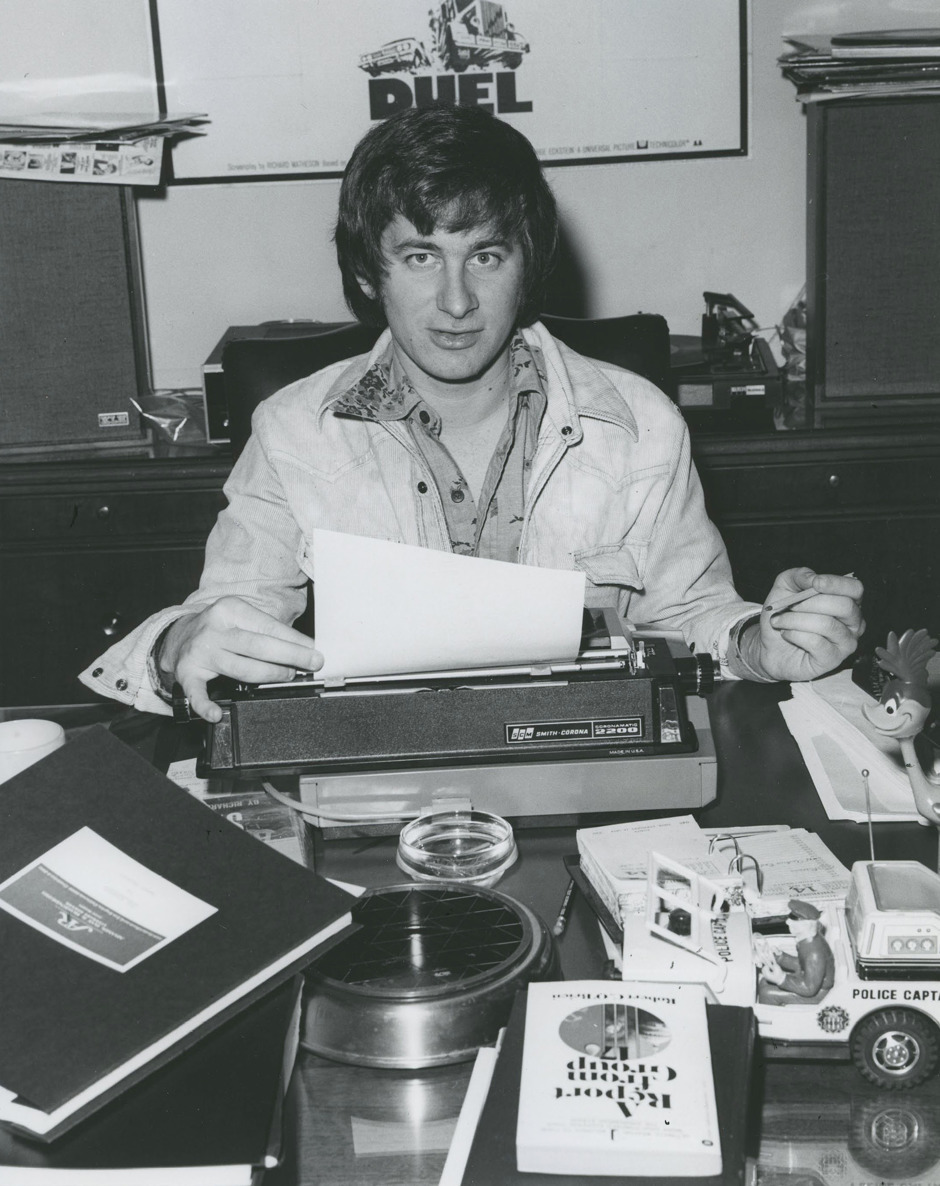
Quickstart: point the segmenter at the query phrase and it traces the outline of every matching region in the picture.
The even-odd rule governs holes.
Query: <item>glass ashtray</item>
[[[406,825],[401,832],[396,860],[399,867],[415,881],[454,881],[485,888],[493,885],[516,860],[518,853],[511,825],[501,817],[481,811],[465,810],[428,811]]]

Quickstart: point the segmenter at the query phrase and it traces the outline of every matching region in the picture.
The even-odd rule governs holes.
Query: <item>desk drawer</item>
[[[789,519],[795,515],[885,511],[894,509],[940,507],[940,485],[937,461],[921,457],[904,459],[838,459],[802,463],[784,462],[734,465],[706,459],[699,466],[711,514],[724,522],[760,516],[772,521]]]
[[[75,496],[22,493],[0,500],[0,534],[5,544],[45,544],[74,546],[121,539],[136,540],[164,538],[204,542],[225,502],[220,490],[172,491],[147,490],[136,492],[103,490],[95,493],[83,492]]]
[[[179,602],[196,588],[203,563],[202,546],[153,547],[25,550],[18,555],[0,552],[0,580],[6,613],[0,621],[0,703],[8,706],[76,703],[94,700],[96,696],[77,681],[77,674],[99,654],[153,612]]]

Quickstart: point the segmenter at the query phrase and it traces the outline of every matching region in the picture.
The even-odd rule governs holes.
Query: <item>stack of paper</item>
[[[718,880],[727,874],[728,856],[710,852],[710,838],[700,828],[691,815],[671,818],[624,823],[578,830],[576,837],[582,871],[614,919],[621,925],[625,914],[645,915],[650,851],[654,851],[707,878]]]
[[[781,712],[800,749],[829,818],[865,822],[869,817],[874,821],[920,820],[897,741],[879,734],[862,714],[862,705],[877,703],[870,695],[853,683],[849,671],[842,671],[815,681],[792,684],[793,700],[781,702]],[[868,797],[865,788],[864,770],[868,771]]]
[[[191,114],[155,116],[139,113],[116,115],[45,113],[22,117],[16,120],[0,120],[0,177],[31,180],[95,182],[131,185],[158,185],[161,180],[165,144],[172,136],[204,133],[206,116]]]
[[[740,875],[745,886],[745,904],[749,912],[759,916],[786,912],[789,899],[797,898],[819,904],[844,898],[850,885],[850,871],[838,860],[817,835],[802,828],[779,826],[702,830],[691,815],[582,829],[576,834],[582,872],[619,925],[623,926],[628,916],[645,917],[650,852],[654,852],[702,876],[721,883]],[[734,859],[740,853],[742,869],[736,871]]]
[[[303,978],[298,975],[195,1043],[168,1064],[131,1087],[80,1126],[51,1143],[39,1143],[32,1137],[0,1125],[0,1181],[5,1186],[240,1186],[258,1186],[265,1171],[278,1163],[282,1150],[285,1089],[298,1047]]]
[[[844,98],[871,98],[889,95],[928,94],[940,92],[940,29],[872,31],[866,34],[802,35],[784,37],[793,48],[779,59],[783,74],[796,86],[798,100],[805,103]]]
[[[87,139],[117,141],[135,141],[145,136],[167,137],[183,133],[205,133],[203,125],[208,117],[203,114],[187,113],[155,115],[139,112],[129,112],[118,114],[52,112],[31,114],[12,120],[0,119],[0,139],[7,141],[61,141]]]
[[[789,900],[794,898],[819,904],[845,899],[850,883],[850,871],[832,853],[818,835],[801,828],[779,828],[763,830],[738,830],[734,835],[741,853],[755,862],[761,876],[760,896],[747,904],[752,913],[766,915],[787,912]],[[745,863],[746,882],[750,882],[750,864]],[[725,843],[720,851],[727,852]]]

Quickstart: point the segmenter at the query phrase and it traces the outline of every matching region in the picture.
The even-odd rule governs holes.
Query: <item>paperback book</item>
[[[576,1169],[553,1165],[550,1172],[519,1172],[516,1159],[516,1134],[519,1109],[519,1091],[527,1008],[527,992],[518,992],[496,1058],[491,1081],[462,1174],[462,1186],[584,1186],[585,1177]],[[708,1003],[706,1007],[721,1142],[722,1170],[719,1175],[691,1178],[687,1176],[669,1177],[654,1175],[658,1186],[744,1186],[747,1168],[747,1134],[752,1104],[750,1082],[755,1036],[753,1009]],[[622,1174],[603,1177],[610,1186],[639,1186],[653,1177],[628,1164]]]
[[[519,1171],[595,1175],[640,1175],[652,1177],[715,1176],[722,1172],[722,1157],[704,990],[702,984],[616,981],[535,982],[529,986],[516,1137],[517,1167]]]

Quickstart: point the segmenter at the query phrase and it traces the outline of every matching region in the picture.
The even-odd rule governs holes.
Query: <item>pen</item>
[[[556,919],[552,929],[552,932],[555,937],[560,937],[564,932],[566,928],[570,909],[570,905],[575,887],[575,883],[572,877],[569,881]]]
[[[776,613],[790,609],[796,605],[818,594],[817,590],[812,588],[799,591],[789,595],[781,599],[774,604],[765,606],[764,609],[770,613]],[[848,577],[854,577],[854,572],[843,574]]]

